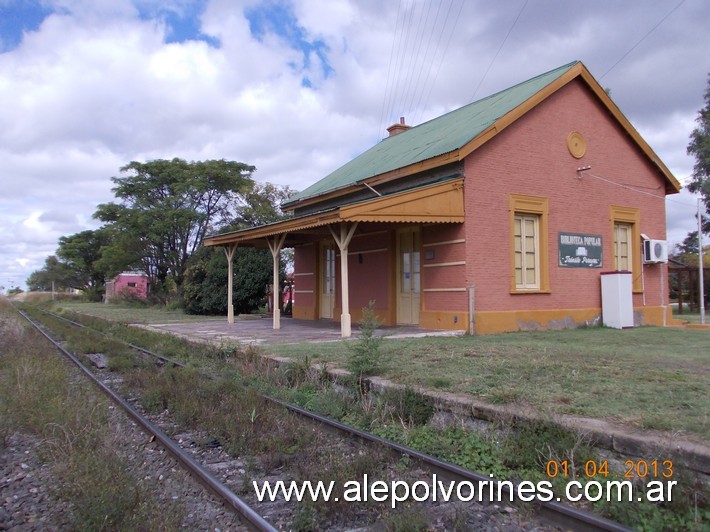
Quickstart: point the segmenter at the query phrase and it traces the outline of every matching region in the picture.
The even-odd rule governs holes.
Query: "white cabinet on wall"
[[[601,273],[602,306],[602,321],[605,326],[620,329],[634,326],[632,287],[632,273],[628,271],[617,271],[615,272],[605,272]]]

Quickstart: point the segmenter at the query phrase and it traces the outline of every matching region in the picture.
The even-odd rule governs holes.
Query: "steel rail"
[[[199,464],[180,447],[165,433],[137,411],[127,402],[102,382],[72,354],[60,345],[43,330],[24,312],[16,308],[18,312],[68,359],[75,365],[107,396],[118,405],[137,423],[148,433],[155,437],[166,450],[171,454],[199,481],[235,510],[251,530],[273,532],[277,530],[245,502],[213,475]]]
[[[434,472],[449,480],[493,483],[497,485],[501,481],[464,468],[455,464],[441,460],[406,446],[377,436],[273,397],[261,394],[264,400],[276,404],[293,412],[336,431],[347,433],[362,440],[380,445],[397,454],[404,454],[416,460]],[[557,526],[571,527],[575,530],[626,532],[633,530],[621,524],[584,510],[556,501],[536,501],[536,509],[541,518]],[[185,367],[183,363],[176,362],[177,367]],[[147,352],[154,356],[161,356],[151,352]]]
[[[464,468],[455,464],[441,460],[406,446],[380,437],[307,410],[273,397],[261,395],[266,400],[279,405],[293,412],[341,432],[345,432],[363,440],[384,446],[395,453],[407,455],[425,465],[431,470],[449,480],[477,482],[492,482],[496,484],[500,481]],[[633,530],[618,523],[580,509],[555,501],[537,501],[537,512],[546,520],[561,526],[572,527],[576,530],[599,530],[619,532]]]
[[[69,323],[77,327],[87,329],[111,338],[117,341],[121,342],[130,347],[143,353],[156,358],[164,363],[168,363],[175,367],[187,367],[187,365],[183,363],[157,353],[155,353],[145,348],[117,338],[97,329],[75,321],[60,315],[38,308],[39,311],[55,318]]]

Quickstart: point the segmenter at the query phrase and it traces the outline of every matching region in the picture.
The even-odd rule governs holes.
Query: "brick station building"
[[[478,334],[527,329],[573,327],[598,320],[602,310],[601,273],[627,270],[631,276],[634,324],[665,324],[667,264],[643,261],[643,239],[665,240],[665,195],[679,192],[679,183],[581,62],[573,62],[412,128],[400,122],[388,128],[390,136],[284,203],[295,216],[283,222],[208,237],[205,246],[224,246],[230,262],[236,246],[270,247],[276,259],[282,247],[294,247],[296,296],[292,317],[305,320],[340,319],[342,336],[349,336],[352,323],[371,299],[385,324],[413,324],[423,328],[462,330]],[[274,317],[274,327],[279,328],[278,311]]]

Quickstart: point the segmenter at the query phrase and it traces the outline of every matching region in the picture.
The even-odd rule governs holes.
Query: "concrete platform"
[[[254,317],[250,316],[239,316],[232,325],[225,321],[215,321],[172,323],[143,325],[149,329],[156,329],[188,337],[211,341],[217,344],[228,341],[254,345],[299,343],[306,342],[312,343],[341,341],[340,323],[332,320],[299,320],[286,317],[281,317],[281,328],[274,331],[271,317]],[[454,336],[461,335],[462,331],[451,331],[429,330],[413,326],[383,327],[377,330],[377,335],[392,338],[412,338],[428,336]],[[353,338],[357,338],[359,334],[358,326],[353,324]]]

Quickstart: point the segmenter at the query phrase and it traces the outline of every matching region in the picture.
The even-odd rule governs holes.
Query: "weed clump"
[[[408,426],[417,425],[425,425],[433,415],[435,410],[433,400],[429,397],[418,393],[410,387],[400,389],[394,389],[383,392],[381,399],[384,403],[388,404],[392,411],[392,416]]]
[[[182,520],[183,508],[180,503],[168,503],[169,509],[153,495],[128,457],[121,450],[121,427],[110,414],[107,401],[86,383],[77,381],[66,362],[46,347],[46,341],[32,330],[19,325],[8,316],[11,310],[0,305],[0,336],[3,340],[0,350],[0,442],[4,442],[8,435],[16,431],[34,436],[41,444],[34,449],[40,461],[50,467],[56,481],[50,492],[52,497],[65,502],[71,507],[69,528],[75,530],[131,530],[178,529]]]
[[[347,362],[347,369],[353,373],[357,380],[361,391],[364,390],[363,383],[364,377],[375,374],[381,367],[381,353],[380,349],[383,337],[375,335],[377,329],[381,326],[381,322],[374,309],[375,301],[371,300],[368,305],[362,309],[362,318],[359,323],[360,331],[360,335],[359,339],[349,346],[349,350]]]

